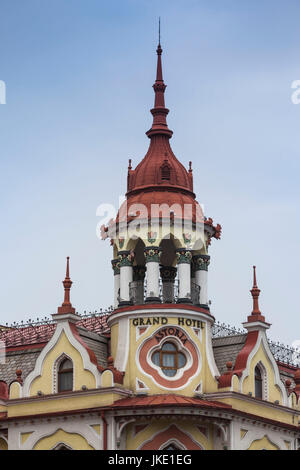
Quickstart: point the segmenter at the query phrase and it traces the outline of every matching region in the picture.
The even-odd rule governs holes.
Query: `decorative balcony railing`
[[[159,285],[159,298],[162,303],[177,303],[179,296],[179,280],[175,280],[174,282],[163,282],[160,278]],[[146,303],[147,293],[146,283],[142,281],[132,281],[130,284],[130,299],[133,305],[140,305]],[[192,282],[191,283],[191,291],[187,298],[192,304],[196,305],[200,303],[200,286]]]
[[[293,367],[300,367],[300,349],[294,348],[290,346],[287,346],[279,342],[271,341],[273,340],[268,339],[268,343],[271,351],[276,361],[286,364]],[[212,338],[231,336],[242,335],[246,335],[247,331],[243,329],[238,329],[230,326],[223,323],[216,322],[212,328]]]
[[[48,317],[24,322],[14,322],[10,324],[6,323],[0,330],[0,341],[4,342],[7,347],[30,344],[37,342],[41,342],[48,341],[55,329],[56,322]],[[102,334],[109,331],[106,321],[109,316],[113,313],[113,307],[111,306],[107,309],[90,312],[85,312],[81,314],[81,318],[77,324],[97,333]],[[268,340],[269,345],[276,361],[286,364],[295,368],[300,367],[300,349],[293,348],[278,342]],[[212,328],[212,338],[240,335],[246,335],[248,331],[232,327],[223,323],[215,322]],[[192,302],[196,304],[200,291],[199,286],[192,286],[192,291],[191,296]],[[177,302],[178,298],[178,283],[174,283],[174,292],[173,303]],[[141,301],[145,303],[146,292],[143,284]],[[198,292],[194,298],[193,288]],[[160,293],[162,296],[162,283],[160,286]],[[167,295],[164,299],[171,299]],[[132,286],[132,292],[134,291]]]

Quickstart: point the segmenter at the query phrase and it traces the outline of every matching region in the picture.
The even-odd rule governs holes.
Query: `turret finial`
[[[253,287],[251,291],[250,291],[252,295],[253,301],[253,307],[252,314],[255,315],[261,315],[261,313],[259,309],[259,304],[258,300],[260,293],[260,288],[259,290],[257,286],[256,275],[256,266],[253,266]]]
[[[75,308],[73,308],[71,303],[70,300],[70,291],[72,284],[72,282],[69,276],[69,257],[67,257],[67,261],[66,272],[65,280],[63,281],[64,289],[64,301],[61,307],[58,307],[58,313],[61,314],[65,314],[74,313],[75,315]]]
[[[151,111],[153,118],[153,122],[152,126],[150,130],[146,132],[147,136],[150,138],[155,135],[164,135],[168,138],[171,138],[173,133],[168,127],[166,117],[169,111],[165,106],[165,102],[164,95],[166,87],[163,78],[161,57],[163,52],[161,46],[160,21],[159,17],[159,40],[158,45],[156,50],[157,54],[157,59],[156,80],[153,87],[155,94],[154,108]]]
[[[160,16],[159,18],[159,38],[158,45],[160,46],[161,31],[160,25],[161,27]]]
[[[252,296],[253,302],[253,308],[251,313],[252,314],[248,316],[248,322],[254,322],[258,321],[261,322],[265,322],[265,318],[261,313],[260,309],[259,308],[259,300],[260,290],[257,285],[256,274],[256,266],[253,266],[253,286],[251,290],[250,291]]]

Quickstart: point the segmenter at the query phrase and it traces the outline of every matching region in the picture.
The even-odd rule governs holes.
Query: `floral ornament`
[[[220,224],[217,224],[215,228],[215,234],[213,235],[216,239],[220,239],[221,237],[222,228]]]
[[[213,224],[213,219],[211,218],[205,218],[205,224],[210,225],[212,226]]]
[[[114,275],[116,275],[120,274],[120,259],[118,258],[116,259],[114,259],[111,261],[113,270],[114,271]]]
[[[194,266],[195,270],[200,271],[198,270],[203,270],[207,271],[210,263],[210,257],[207,255],[200,255],[195,257],[194,258]]]
[[[120,267],[127,266],[132,266],[133,261],[135,256],[135,254],[133,250],[129,251],[127,251],[119,252],[118,258],[120,265]]]
[[[156,241],[157,237],[157,232],[153,232],[151,231],[146,235],[148,235],[148,239],[149,243],[153,244]]]
[[[184,250],[184,249],[182,250],[178,250],[176,253],[177,260],[177,264],[185,263],[190,264],[192,259],[192,253],[188,250]]]
[[[188,233],[183,233],[183,238],[184,242],[186,245],[190,245],[192,239],[192,235]]]
[[[146,262],[159,262],[160,261],[161,249],[157,247],[152,247],[154,248],[145,248],[144,251]]]
[[[122,249],[124,245],[125,239],[126,238],[120,237],[119,240],[119,247]]]

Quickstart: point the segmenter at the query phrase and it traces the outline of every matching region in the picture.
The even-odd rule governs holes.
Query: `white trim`
[[[90,446],[97,450],[101,450],[103,445],[103,425],[100,417],[98,424],[95,420],[95,417],[89,417],[81,418],[78,416],[69,416],[67,422],[61,418],[57,419],[52,418],[50,423],[47,419],[43,422],[35,422],[34,425],[30,424],[19,425],[16,427],[9,427],[9,450],[32,450],[40,440],[51,436],[60,430],[70,434],[77,434],[87,441]],[[25,433],[32,433],[22,445],[21,443],[21,434]],[[100,424],[101,436],[90,425]]]
[[[263,429],[259,429],[257,426],[253,426],[253,427],[247,430],[247,434],[241,439],[239,434],[238,439],[239,442],[238,445],[237,450],[247,450],[254,442],[263,439],[266,435],[266,437],[270,442],[281,450],[287,450],[284,440],[283,436],[281,436],[275,431]],[[244,428],[249,428],[248,423]],[[286,440],[290,440],[287,437]]]
[[[110,327],[117,322],[122,318],[126,317],[127,318],[138,317],[142,316],[146,318],[160,315],[166,317],[179,316],[185,318],[194,318],[200,321],[206,321],[212,324],[215,322],[214,317],[203,312],[199,312],[194,310],[189,310],[185,309],[180,310],[180,307],[176,307],[168,309],[161,307],[162,308],[148,309],[139,309],[127,310],[123,312],[114,313],[108,318],[107,322],[109,327]],[[181,324],[176,326],[182,326]]]
[[[71,361],[73,366],[73,382],[72,391],[74,391],[75,385],[75,372],[74,374],[75,369],[74,360],[73,362],[72,358],[65,353],[61,353],[61,354],[54,362],[52,368],[52,393],[54,394],[58,393],[58,374],[60,363],[66,359],[67,359]]]
[[[168,424],[166,427],[159,430],[157,432],[147,439],[142,443],[139,446],[136,450],[141,450],[142,447],[149,442],[156,438],[155,437],[171,428],[173,426],[174,426],[180,431],[191,439],[194,443],[200,447],[200,449],[204,450],[202,445],[196,440],[195,439],[188,431],[181,429],[181,427],[175,423],[170,423],[172,424]],[[182,442],[181,445],[183,445]],[[170,438],[173,439],[175,438]],[[163,443],[162,446],[164,445]]]
[[[84,390],[78,390],[71,392],[68,391],[57,394],[53,394],[40,396],[32,396],[20,398],[10,399],[9,401],[9,405],[24,403],[37,403],[42,401],[55,400],[61,400],[67,398],[72,398],[82,396],[96,395],[96,396],[108,393],[115,393],[123,396],[128,397],[132,396],[133,392],[129,389],[121,388],[117,386],[110,386],[108,387],[104,387]],[[24,415],[24,419],[26,419],[26,415]],[[47,415],[47,413],[44,414]]]
[[[130,324],[128,318],[123,318],[119,320],[118,333],[118,342],[116,356],[114,363],[115,368],[121,372],[125,372],[127,364],[129,352],[130,340]]]
[[[166,447],[173,444],[180,450],[187,450],[185,446],[179,441],[175,438],[170,438],[170,439],[161,445],[158,450],[166,450]]]
[[[178,327],[178,325],[168,324],[168,328],[169,327],[179,328],[183,330],[188,340],[193,346],[196,353],[198,357],[198,367],[194,374],[188,378],[184,384],[180,386],[171,389],[157,382],[153,376],[145,371],[142,367],[139,360],[140,352],[145,343],[151,339],[161,328],[161,326],[151,333],[153,334],[144,339],[136,350],[136,363],[140,372],[144,375],[148,377],[160,388],[171,391],[184,389],[188,386],[190,382],[194,379],[196,375],[200,374],[202,367],[202,360],[199,348],[190,337],[186,330],[182,326]],[[177,380],[183,375],[180,372],[175,375],[175,377],[169,377],[165,376],[161,371],[159,374],[164,380],[169,380],[171,384],[173,381]],[[159,347],[164,341],[172,339],[176,340],[176,336],[168,336],[167,338],[163,338],[155,347],[155,349],[157,345]],[[183,346],[182,346],[185,352],[188,351],[188,357],[191,357],[190,352]],[[158,370],[157,366],[154,365],[151,360],[151,367]],[[149,351],[148,351],[146,360],[149,362]],[[192,359],[190,363],[187,362],[188,365],[192,366]],[[182,369],[186,370],[186,366]],[[154,347],[150,348],[154,350]]]
[[[200,395],[203,395],[203,385],[202,380],[196,387],[194,390],[194,394],[202,396]]]
[[[282,400],[282,404],[287,407],[288,403],[288,399],[286,390],[281,380],[278,367],[276,363],[273,355],[270,350],[266,336],[264,330],[259,330],[257,341],[255,346],[248,356],[247,363],[246,367],[242,374],[240,381],[240,393],[242,393],[242,389],[244,380],[250,375],[250,366],[255,355],[258,351],[261,344],[266,355],[272,366],[274,374],[274,385],[278,387],[281,393]]]
[[[101,383],[101,375],[95,364],[93,364],[90,360],[89,354],[82,344],[75,338],[70,328],[69,322],[64,321],[58,323],[55,331],[53,335],[47,344],[41,352],[36,361],[35,367],[33,371],[27,376],[22,387],[23,391],[22,396],[26,397],[30,396],[30,389],[33,382],[36,378],[41,376],[43,368],[44,362],[49,352],[55,347],[59,340],[62,333],[64,332],[72,346],[79,352],[82,358],[83,362],[84,369],[90,371],[95,378],[96,384],[96,388],[100,387]]]
[[[158,373],[163,379],[166,379],[171,381],[175,381],[181,378],[186,370],[187,370],[192,366],[193,360],[190,351],[181,344],[177,337],[168,336],[163,338],[159,343],[155,345],[148,351],[146,360],[148,364],[150,364]],[[158,353],[166,342],[174,343],[180,353],[184,354],[186,359],[186,363],[184,367],[179,368],[174,376],[168,376],[162,372],[161,367],[153,363],[151,356],[157,351]]]
[[[255,369],[257,366],[260,371],[262,380],[262,399],[268,401],[269,399],[269,392],[268,381],[269,379],[268,374],[266,368],[262,362],[261,360],[255,365],[254,370],[254,385],[255,383]],[[255,384],[254,386],[254,397],[255,395]]]
[[[219,377],[221,375],[216,364],[215,357],[213,352],[212,341],[212,335],[211,330],[212,326],[208,321],[205,326],[206,332],[206,354],[207,360],[211,374],[212,374],[213,378]]]
[[[146,334],[150,327],[151,326],[137,326],[136,329],[136,341],[138,341],[141,337],[142,336]],[[145,331],[141,333],[140,334],[140,329],[144,329]]]
[[[3,439],[7,444],[8,446],[8,440],[4,435],[0,434],[0,439]]]
[[[62,446],[67,448],[67,450],[76,450],[74,449],[62,441],[58,443],[55,446],[50,449],[51,450],[60,450],[60,446],[61,448]]]
[[[299,410],[288,407],[288,405],[282,405],[273,403],[273,402],[256,399],[255,397],[247,395],[241,392],[231,391],[222,391],[220,392],[204,393],[204,399],[213,400],[220,400],[229,398],[238,399],[244,401],[249,402],[253,404],[254,402],[258,405],[261,405],[295,415],[300,416],[300,412]],[[280,422],[278,422],[278,426],[281,426]]]
[[[138,394],[142,394],[141,393],[149,391],[149,389],[143,381],[137,377],[136,378],[136,391]],[[144,387],[140,387],[139,384],[139,382],[143,384]]]

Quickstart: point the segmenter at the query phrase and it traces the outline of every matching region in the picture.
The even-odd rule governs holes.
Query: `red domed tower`
[[[204,382],[213,387],[215,380],[204,380],[204,370],[210,370],[211,378],[218,374],[211,352],[211,327],[214,321],[209,309],[207,294],[207,278],[209,261],[208,248],[212,237],[220,238],[221,225],[214,226],[212,219],[206,219],[194,193],[193,184],[192,163],[187,170],[175,156],[170,145],[172,134],[166,119],[169,111],[165,105],[165,85],[162,72],[162,49],[159,42],[157,49],[157,71],[154,85],[155,101],[152,110],[153,124],[146,134],[150,140],[149,150],[134,170],[129,159],[126,200],[120,208],[116,218],[108,227],[101,227],[105,238],[110,237],[114,252],[113,266],[115,283],[115,309],[109,319],[111,330],[111,349],[115,367],[124,374],[124,384],[139,394],[148,390],[152,393],[160,393],[164,390],[180,390],[182,394],[200,393]]]
[[[162,49],[159,42],[157,49],[157,64],[156,79],[153,86],[155,94],[154,106],[151,110],[154,122],[146,134],[150,140],[149,149],[143,159],[134,170],[129,159],[126,200],[121,207],[114,222],[107,228],[103,227],[105,237],[110,236],[114,249],[114,258],[112,262],[115,276],[115,307],[134,304],[159,302],[166,303],[174,302],[200,305],[208,310],[207,287],[207,271],[209,260],[207,250],[212,237],[220,238],[221,229],[220,225],[214,226],[211,218],[206,219],[193,191],[193,183],[192,162],[187,170],[175,156],[170,145],[170,139],[173,133],[168,126],[166,118],[169,112],[165,105],[165,85],[162,72]],[[144,297],[144,284],[146,293]]]

